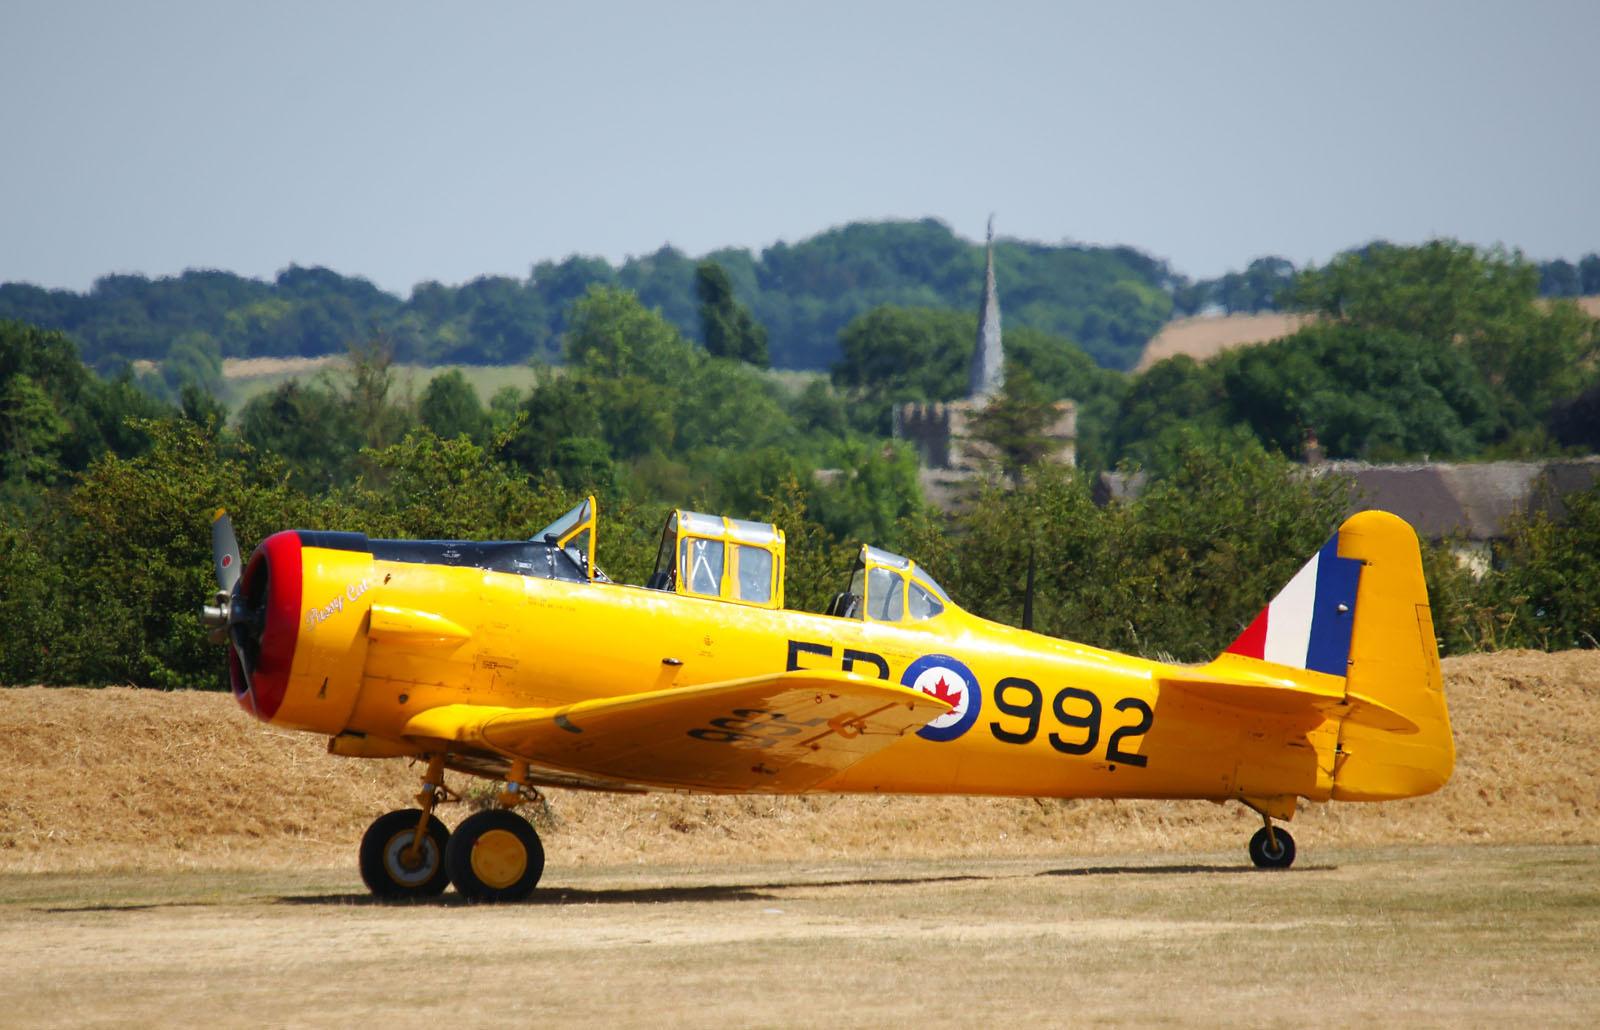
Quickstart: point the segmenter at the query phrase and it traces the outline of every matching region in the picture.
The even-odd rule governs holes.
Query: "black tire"
[[[445,852],[445,864],[456,890],[467,900],[475,902],[502,902],[523,900],[531,894],[542,874],[545,859],[542,845],[536,832],[526,819],[508,809],[494,809],[476,813],[463,820],[452,835]]]
[[[1264,826],[1251,837],[1248,850],[1253,863],[1259,868],[1274,869],[1288,868],[1294,861],[1296,853],[1295,843],[1289,832],[1280,827],[1274,827],[1270,833]],[[1272,844],[1275,837],[1276,847]]]
[[[405,857],[411,846],[422,812],[413,809],[392,811],[374,821],[363,836],[359,854],[360,869],[363,880],[376,897],[389,900],[438,896],[449,883],[445,860],[450,832],[436,816],[429,815],[426,834],[416,866],[407,866]]]

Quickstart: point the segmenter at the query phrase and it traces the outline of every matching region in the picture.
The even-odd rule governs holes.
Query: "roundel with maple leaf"
[[[967,666],[952,657],[937,654],[924,656],[911,663],[902,677],[902,684],[953,704],[952,710],[933,720],[918,730],[918,736],[935,741],[948,741],[960,737],[976,722],[981,705],[981,697],[977,680]]]

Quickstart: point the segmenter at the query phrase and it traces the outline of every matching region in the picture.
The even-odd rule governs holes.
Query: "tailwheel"
[[[1274,827],[1269,823],[1252,836],[1248,848],[1251,859],[1257,867],[1274,869],[1287,868],[1293,863],[1296,852],[1295,843],[1289,832],[1280,827]]]
[[[391,811],[373,822],[364,835],[359,852],[359,862],[362,878],[374,895],[383,899],[398,899],[436,896],[443,892],[449,880],[445,860],[450,832],[436,816],[416,809]],[[427,826],[419,843],[416,836],[425,818]]]
[[[493,809],[476,813],[464,819],[451,836],[445,851],[445,865],[456,890],[469,901],[480,902],[515,901],[525,899],[534,889],[543,871],[544,853],[539,837],[527,820],[508,809]]]

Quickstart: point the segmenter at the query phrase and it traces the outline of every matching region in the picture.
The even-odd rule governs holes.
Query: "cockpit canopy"
[[[782,608],[784,599],[784,533],[775,525],[678,510],[669,516],[662,538],[655,570],[646,585],[652,588],[771,609]]]
[[[533,539],[558,549],[568,557],[590,581],[610,582],[609,578],[594,565],[596,517],[596,505],[594,496],[590,495],[582,502],[538,533]]]
[[[924,620],[940,614],[953,603],[933,578],[911,560],[865,544],[861,549],[847,590],[835,596],[827,612],[831,615],[881,622],[907,622]]]

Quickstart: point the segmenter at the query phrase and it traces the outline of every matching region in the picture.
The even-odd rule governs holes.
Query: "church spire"
[[[980,311],[977,341],[970,366],[968,398],[976,407],[983,407],[1002,388],[1004,380],[1004,359],[1001,333],[999,304],[994,269],[994,248],[993,217],[992,213],[988,223],[985,285]]]

